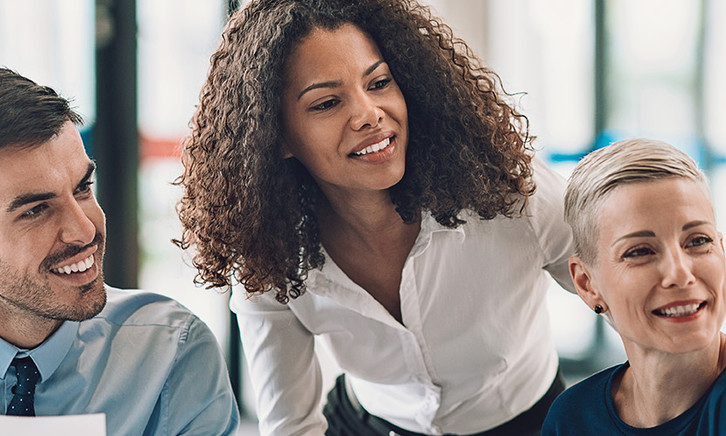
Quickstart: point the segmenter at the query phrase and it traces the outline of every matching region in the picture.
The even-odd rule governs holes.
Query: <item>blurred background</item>
[[[171,183],[181,173],[179,141],[188,134],[188,127],[207,69],[228,14],[245,1],[223,0],[0,0],[0,63],[71,98],[86,122],[81,131],[88,151],[98,164],[97,194],[108,218],[108,250],[105,275],[110,286],[147,288],[176,298],[199,315],[213,330],[225,352],[241,409],[254,435],[255,413],[234,320],[227,307],[229,293],[195,287],[189,259],[169,241],[181,234],[174,207],[181,191]],[[726,210],[726,80],[726,29],[716,18],[726,16],[726,1],[712,0],[425,0],[502,80],[506,89],[529,119],[538,154],[566,178],[578,159],[588,152],[625,137],[644,136],[668,141],[693,156],[710,179],[721,230]],[[552,324],[564,374],[572,382],[625,358],[618,337],[576,297],[553,285],[549,297]],[[323,358],[327,379],[332,381],[337,369]]]

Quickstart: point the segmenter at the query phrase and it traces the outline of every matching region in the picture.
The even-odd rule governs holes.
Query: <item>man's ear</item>
[[[569,270],[578,294],[589,307],[593,309],[598,305],[605,311],[607,311],[607,307],[598,290],[590,268],[583,260],[576,256],[572,256],[569,260]]]

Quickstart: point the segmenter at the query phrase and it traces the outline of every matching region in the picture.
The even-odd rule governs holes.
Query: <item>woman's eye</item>
[[[623,255],[624,258],[634,258],[646,256],[653,254],[655,254],[653,250],[647,247],[639,247],[628,250]]]
[[[335,99],[330,99],[311,107],[311,110],[318,111],[322,111],[327,110],[337,105],[339,101]]]
[[[692,238],[687,244],[686,247],[696,247],[705,245],[709,244],[714,241],[713,240],[713,239],[707,236],[703,235]]]
[[[375,90],[385,88],[391,81],[390,77],[385,79],[379,80],[373,83],[369,89],[371,90]]]

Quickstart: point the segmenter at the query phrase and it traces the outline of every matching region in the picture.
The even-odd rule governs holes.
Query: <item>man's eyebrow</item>
[[[10,213],[27,204],[48,200],[56,197],[58,194],[51,192],[43,192],[39,193],[30,193],[17,196],[10,203],[6,209],[6,212]],[[77,184],[76,189],[77,189],[87,182],[92,176],[96,168],[96,164],[93,162],[89,162],[86,172],[79,183]]]
[[[298,101],[305,93],[314,89],[325,88],[331,88],[341,86],[342,83],[339,81],[329,81],[327,82],[315,83],[307,87],[300,92],[298,96]],[[382,59],[377,61],[366,69],[363,74],[363,78],[364,77],[372,73],[381,64],[385,62]]]
[[[95,162],[94,161],[90,161],[89,163],[85,174],[81,180],[76,187],[76,189],[80,188],[82,185],[86,184],[93,175],[97,167]]]
[[[8,206],[6,210],[8,213],[12,212],[21,207],[27,204],[48,200],[56,197],[55,193],[48,192],[44,193],[33,193],[25,194],[15,197],[11,203]]]

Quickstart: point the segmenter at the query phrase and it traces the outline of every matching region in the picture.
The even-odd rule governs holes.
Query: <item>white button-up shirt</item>
[[[530,408],[544,395],[555,377],[558,361],[551,337],[545,297],[552,276],[569,291],[573,289],[566,264],[573,248],[570,230],[563,220],[563,179],[535,158],[534,177],[537,188],[521,217],[482,220],[474,213],[461,213],[466,223],[453,230],[439,225],[427,212],[422,218],[421,229],[402,271],[400,294],[403,325],[395,320],[372,296],[348,277],[326,254],[324,268],[308,272],[307,292],[283,306],[270,293],[247,299],[242,288],[234,290],[230,307],[238,314],[243,346],[257,398],[257,410],[262,435],[322,435],[326,426],[318,404],[322,394],[320,371],[314,348],[314,336],[318,336],[345,372],[361,405],[370,412],[403,428],[427,434],[470,434],[496,427]]]

